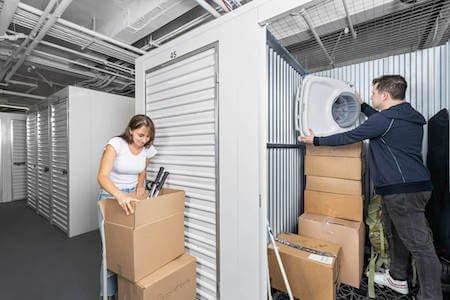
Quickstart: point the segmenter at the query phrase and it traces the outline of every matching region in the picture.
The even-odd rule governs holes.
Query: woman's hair
[[[125,140],[128,144],[132,144],[133,140],[132,136],[130,132],[131,131],[138,129],[144,126],[148,128],[149,130],[149,134],[150,138],[149,141],[143,146],[146,148],[150,147],[153,143],[155,135],[155,130],[153,121],[147,116],[145,115],[139,114],[132,117],[127,127],[124,132],[120,135],[118,136]]]

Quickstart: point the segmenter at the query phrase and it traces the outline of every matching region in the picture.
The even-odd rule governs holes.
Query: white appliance
[[[310,135],[309,128],[317,135],[329,135],[347,131],[354,128],[358,123],[360,112],[360,105],[356,98],[354,88],[349,84],[341,80],[310,75],[305,77],[302,84],[297,91],[295,103],[295,116],[296,129],[302,135]]]

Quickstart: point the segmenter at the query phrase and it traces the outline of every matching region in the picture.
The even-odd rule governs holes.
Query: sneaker
[[[392,278],[390,274],[389,275],[389,270],[385,270],[387,271],[382,273],[377,271],[374,275],[374,282],[380,286],[384,286],[389,288],[401,294],[406,295],[409,293],[407,281],[396,280]]]

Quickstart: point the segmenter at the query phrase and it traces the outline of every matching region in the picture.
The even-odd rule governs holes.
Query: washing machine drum
[[[353,88],[347,83],[343,81],[330,78],[309,75],[305,77],[297,92],[295,112],[296,114],[296,128],[301,135],[309,135],[309,129],[312,129],[316,135],[321,136],[334,134],[350,130],[357,126],[359,121],[360,109],[360,105],[356,98]]]

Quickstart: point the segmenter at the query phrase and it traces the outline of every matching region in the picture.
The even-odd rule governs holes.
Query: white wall
[[[11,150],[12,144],[11,125],[11,121],[15,119],[20,120],[26,120],[26,114],[10,113],[0,113],[0,178],[0,202],[7,202],[12,201],[12,155]]]
[[[134,112],[134,99],[127,97],[81,88],[69,86],[69,93],[69,188],[70,206],[69,211],[71,219],[69,237],[98,228],[97,213],[97,203],[96,199],[100,190],[97,180],[98,169],[103,150],[109,139],[122,133]]]

